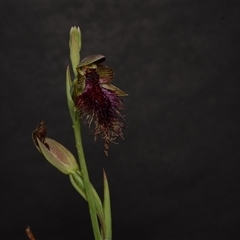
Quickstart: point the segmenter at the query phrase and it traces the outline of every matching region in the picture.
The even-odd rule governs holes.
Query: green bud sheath
[[[44,145],[37,137],[37,141],[40,149],[42,153],[48,162],[58,169],[58,170],[67,175],[77,171],[79,168],[75,158],[74,157],[71,152],[62,145],[54,140],[49,138],[45,138],[45,143]],[[49,147],[48,149],[45,144],[47,144]]]
[[[69,43],[70,53],[70,57],[74,74],[76,76],[77,76],[77,72],[76,68],[80,61],[80,53],[79,53],[81,49],[81,32],[79,27],[72,27],[70,30],[70,38]]]

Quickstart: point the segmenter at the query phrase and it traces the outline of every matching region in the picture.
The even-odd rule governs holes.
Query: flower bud
[[[60,171],[65,174],[70,174],[77,171],[79,168],[75,158],[69,150],[64,147],[64,146],[52,139],[46,137],[44,143],[42,143],[40,139],[36,138],[38,145],[39,149],[46,159],[46,160]]]
[[[79,53],[81,49],[81,32],[79,27],[72,27],[70,30],[70,38],[69,43],[70,53],[70,57],[74,74],[76,76],[77,76],[77,72],[76,68],[80,61],[80,53]]]

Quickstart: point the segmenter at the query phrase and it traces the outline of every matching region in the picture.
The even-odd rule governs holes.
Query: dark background
[[[107,57],[106,64],[115,69],[114,84],[130,95],[124,99],[127,127],[124,132],[125,141],[119,140],[119,145],[111,145],[108,158],[103,154],[103,143],[100,139],[95,143],[86,126],[83,130],[83,139],[91,180],[102,197],[102,167],[106,168],[111,190],[113,225],[113,239],[240,239],[239,144],[239,103],[240,3],[208,1],[204,2],[169,2],[165,1],[141,2],[96,2],[80,1],[76,3],[68,1],[56,2],[0,2],[1,113],[0,214],[0,239],[27,239],[24,230],[29,224],[38,240],[55,239],[93,239],[87,204],[73,189],[67,177],[56,170],[37,152],[31,140],[31,133],[41,119],[47,120],[48,136],[60,142],[75,154],[75,144],[65,97],[65,70],[69,62],[69,51],[68,44],[70,27],[74,25],[80,26],[82,33],[82,57],[99,52]]]

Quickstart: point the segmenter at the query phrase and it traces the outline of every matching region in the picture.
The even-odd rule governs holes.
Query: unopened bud
[[[64,174],[70,174],[77,171],[79,168],[75,158],[71,152],[62,145],[54,140],[49,138],[45,138],[45,144],[43,143],[37,138],[38,145],[41,152],[49,163],[51,164]]]
[[[76,68],[80,61],[80,53],[79,53],[81,49],[81,32],[79,27],[72,27],[70,30],[70,38],[69,43],[70,53],[70,57],[74,74],[76,76],[77,76],[77,72]]]

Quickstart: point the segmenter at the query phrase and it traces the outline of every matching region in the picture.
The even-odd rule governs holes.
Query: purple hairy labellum
[[[94,55],[86,58],[81,61],[78,68],[78,85],[79,93],[75,97],[75,104],[79,112],[80,117],[84,117],[88,124],[94,123],[93,133],[95,141],[98,135],[104,140],[105,149],[104,150],[105,154],[108,155],[109,143],[111,142],[115,143],[114,140],[118,137],[124,138],[123,137],[122,129],[124,128],[123,117],[120,112],[120,110],[123,110],[123,102],[119,96],[126,96],[128,95],[110,83],[113,78],[113,70],[110,68],[102,64],[99,60],[91,62],[91,58],[96,60],[96,56],[101,58],[101,55]],[[84,65],[84,61],[88,64],[89,65]]]

